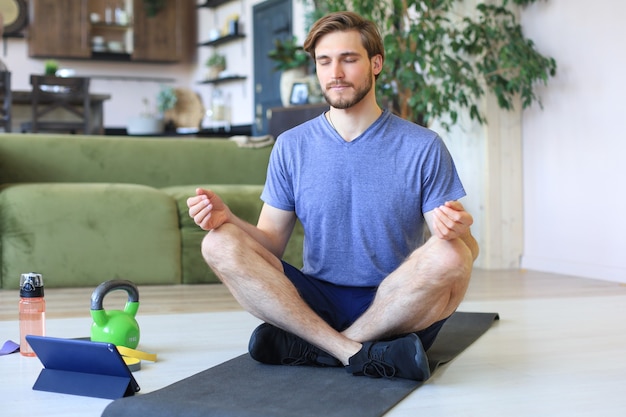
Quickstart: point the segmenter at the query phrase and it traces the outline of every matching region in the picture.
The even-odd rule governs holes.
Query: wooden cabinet
[[[153,16],[148,16],[143,0],[121,0],[117,1],[93,0],[30,0],[29,56],[33,57],[46,58],[65,58],[119,60],[149,62],[181,62],[189,59],[192,55],[196,37],[196,6],[193,0],[165,0],[163,7]],[[113,13],[108,7],[118,6],[124,11],[125,21],[121,23],[114,20]],[[96,36],[105,42],[95,48],[93,42]],[[96,14],[96,21],[91,17]]]
[[[215,8],[216,9],[225,4],[234,2],[237,0],[207,0],[196,7],[213,10],[214,17],[216,18],[214,31],[218,35],[210,40],[198,43],[197,47],[209,47],[214,49],[213,53],[218,53],[217,48],[223,45],[244,40],[245,34],[241,33],[238,18],[235,20],[228,21],[227,30],[219,31],[218,27],[225,22],[219,22]],[[219,84],[245,80],[247,77],[243,75],[235,74],[229,72],[229,75],[221,75],[217,78],[205,79],[198,84]]]
[[[164,8],[155,16],[147,16],[146,10],[143,1],[134,1],[134,49],[132,59],[147,61],[178,62],[188,59],[192,52],[196,37],[196,27],[195,4],[189,0],[180,1],[170,0],[165,2]]]
[[[89,28],[88,23],[87,2],[71,0],[30,0],[29,56],[34,57],[89,58],[91,49],[88,37]]]

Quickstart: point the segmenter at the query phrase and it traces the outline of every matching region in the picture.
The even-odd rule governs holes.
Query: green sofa
[[[212,189],[222,196],[235,214],[255,224],[262,204],[260,195],[271,148],[241,148],[229,140],[167,137],[158,138],[33,134],[0,134],[0,288],[18,288],[20,273],[34,271],[43,273],[46,287],[91,287],[110,279],[128,279],[138,284],[190,284],[218,282],[201,257],[200,244],[205,233],[188,217],[186,200],[199,186]],[[298,266],[301,262],[302,228],[297,227],[284,258]]]

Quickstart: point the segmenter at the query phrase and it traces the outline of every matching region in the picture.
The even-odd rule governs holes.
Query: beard
[[[373,78],[371,68],[366,78],[362,83],[357,86],[351,83],[336,82],[328,83],[325,90],[323,91],[323,95],[327,103],[331,106],[338,109],[347,109],[359,103],[371,90],[373,86]],[[329,89],[336,85],[351,87],[354,89],[354,93],[346,97],[332,98],[329,93]]]

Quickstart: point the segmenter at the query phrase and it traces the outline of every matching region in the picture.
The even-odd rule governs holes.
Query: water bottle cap
[[[42,275],[34,272],[21,274],[20,281],[20,297],[30,298],[37,297],[44,297],[44,287]]]

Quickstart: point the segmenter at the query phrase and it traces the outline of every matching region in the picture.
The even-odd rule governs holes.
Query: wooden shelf
[[[200,4],[196,7],[201,8],[216,8],[222,5],[230,2],[235,0],[206,0],[204,4]]]
[[[22,33],[3,33],[2,36],[4,38],[25,38],[25,35]]]
[[[101,22],[96,22],[98,23],[91,23],[92,30],[93,29],[114,30],[119,30],[123,31],[127,30],[132,29],[132,25],[126,24],[128,25],[122,25],[118,24]]]
[[[118,61],[123,61],[127,62],[131,61],[131,56],[129,53],[117,52],[98,52],[92,51],[91,59],[98,60]]]
[[[244,80],[248,77],[244,76],[234,75],[235,76],[230,76],[217,78],[213,79],[209,79],[198,82],[198,84],[218,84]]]
[[[209,46],[213,47],[221,45],[226,43],[245,38],[245,34],[230,34],[210,41],[199,43],[198,46]]]
[[[92,79],[109,80],[119,81],[138,82],[145,82],[168,83],[175,83],[177,79],[165,77],[139,76],[115,75],[99,75],[97,74],[93,75],[88,74],[84,75]]]

